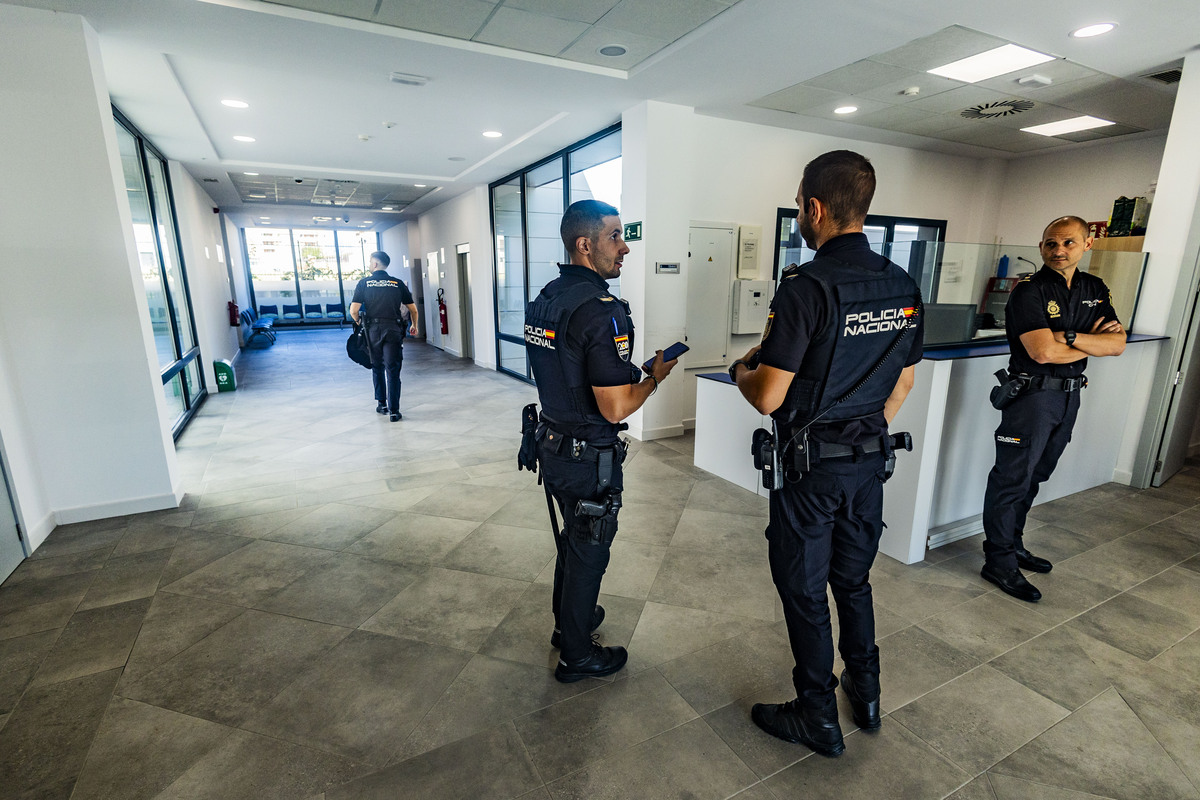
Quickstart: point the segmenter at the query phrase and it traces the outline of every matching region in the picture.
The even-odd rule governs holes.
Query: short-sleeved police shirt
[[[819,283],[801,273],[781,282],[771,305],[771,311],[759,358],[759,363],[789,372],[798,373],[806,351],[814,337],[834,323],[828,300]],[[863,268],[882,271],[889,262],[871,249],[866,234],[855,232],[834,237],[820,247],[814,259],[830,258]],[[841,431],[819,430],[823,427],[819,421],[813,430],[819,440],[856,445],[877,436],[887,429],[881,412],[871,418],[840,423]],[[923,353],[923,326],[918,326],[905,357],[904,366],[911,366],[920,361]],[[863,365],[864,371],[874,365]]]
[[[1116,313],[1111,303],[1111,295],[1103,280],[1098,277],[1076,270],[1069,289],[1063,275],[1044,265],[1039,271],[1019,282],[1010,295],[1005,312],[1006,336],[1010,346],[1009,372],[1067,378],[1082,375],[1086,367],[1087,358],[1067,364],[1040,364],[1031,358],[1020,338],[1022,334],[1041,329],[1060,332],[1071,331],[1089,333],[1098,319],[1116,320]]]
[[[363,307],[361,315],[369,319],[388,320],[401,320],[404,307],[414,303],[412,294],[404,282],[391,276],[385,270],[378,270],[357,283],[352,299],[352,303],[360,303]]]

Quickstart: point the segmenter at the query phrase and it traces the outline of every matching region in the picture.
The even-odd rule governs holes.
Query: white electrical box
[[[738,231],[739,236],[737,270],[737,278],[755,280],[759,275],[759,253],[762,235],[762,226],[756,225],[740,225]]]
[[[765,328],[770,304],[773,297],[772,282],[764,280],[736,280],[734,284],[732,322],[732,334],[761,334]]]

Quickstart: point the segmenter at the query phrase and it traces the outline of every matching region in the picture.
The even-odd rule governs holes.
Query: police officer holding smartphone
[[[617,208],[594,199],[572,203],[564,215],[559,229],[570,260],[526,309],[524,336],[542,407],[540,420],[527,418],[527,443],[523,443],[522,467],[540,466],[554,529],[557,552],[552,603],[556,625],[550,643],[561,650],[554,677],[562,683],[613,674],[624,666],[628,656],[624,647],[594,645],[591,634],[602,622],[605,610],[596,604],[620,510],[625,446],[617,434],[628,427],[623,420],[643,405],[677,363],[664,361],[659,350],[642,380],[642,369],[631,360],[635,336],[627,304],[609,292],[607,281],[618,278],[627,248]],[[558,528],[555,503],[564,520],[562,530]],[[536,449],[536,466],[524,454]]]
[[[806,166],[797,196],[799,230],[816,256],[810,263],[786,271],[773,300],[762,342],[730,367],[730,375],[747,401],[774,420],[774,442],[766,442],[770,470],[777,476],[770,498],[767,540],[772,577],[780,595],[796,666],[792,672],[797,698],[782,704],[755,704],[751,719],[767,733],[792,743],[801,743],[828,757],[845,751],[835,697],[834,654],[826,587],[830,585],[839,611],[839,649],[846,668],[839,679],[860,729],[879,729],[879,668],[869,576],[882,532],[883,486],[897,441],[887,429],[912,386],[923,340],[919,288],[902,269],[871,250],[862,228],[876,185],[874,169],[865,157],[850,151],[832,151],[816,158]]]
[[[1021,568],[1042,574],[1052,571],[1051,561],[1032,554],[1023,544],[1023,527],[1041,483],[1049,478],[1070,439],[1079,408],[1081,390],[1088,384],[1084,375],[1088,356],[1117,356],[1124,351],[1127,336],[1113,309],[1109,290],[1100,278],[1077,270],[1078,265],[1093,243],[1087,223],[1077,216],[1063,216],[1049,223],[1039,245],[1043,261],[1042,269],[1018,283],[1010,295],[1005,312],[1006,335],[1011,349],[1007,380],[992,402],[1003,411],[1000,427],[995,431],[996,462],[988,477],[983,514],[985,563],[980,575],[1011,596],[1029,602],[1038,602],[1042,593],[1022,575]]]

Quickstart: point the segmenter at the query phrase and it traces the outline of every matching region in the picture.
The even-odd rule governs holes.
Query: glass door
[[[10,488],[2,460],[0,460],[0,582],[4,581],[17,567],[26,556],[17,523],[17,518]]]
[[[501,370],[528,379],[529,375],[523,333],[526,290],[525,273],[525,254],[522,193],[521,188],[522,179],[519,175],[493,189],[493,233],[495,241],[498,342],[498,363]]]
[[[326,312],[329,304],[341,307],[341,287],[338,277],[338,264],[334,230],[293,230],[293,240],[298,276],[299,294],[303,323],[318,323],[327,320]]]

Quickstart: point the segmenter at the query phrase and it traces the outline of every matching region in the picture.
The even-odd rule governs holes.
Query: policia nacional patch
[[[620,335],[613,338],[618,356],[624,361],[629,361],[630,357],[630,344],[628,335]]]

